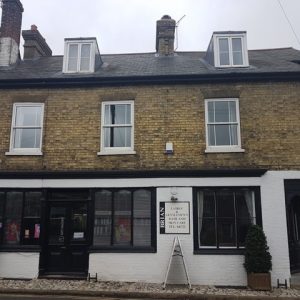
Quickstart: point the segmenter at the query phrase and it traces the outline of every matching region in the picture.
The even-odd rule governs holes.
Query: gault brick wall
[[[253,83],[252,84],[196,85],[120,87],[92,88],[84,89],[0,90],[0,170],[96,170],[179,169],[239,168],[269,168],[274,170],[293,169],[300,169],[300,83]],[[205,131],[204,98],[217,98],[236,97],[240,99],[241,136],[244,153],[205,153]],[[100,149],[101,102],[108,100],[133,100],[135,104],[135,155],[97,156]],[[42,156],[5,156],[9,148],[13,102],[45,102],[45,108]],[[164,154],[165,142],[174,142],[174,155]]]

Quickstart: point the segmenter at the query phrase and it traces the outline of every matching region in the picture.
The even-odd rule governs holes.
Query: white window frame
[[[245,67],[249,67],[248,53],[247,46],[247,42],[246,33],[242,33],[244,34],[214,34],[214,54],[215,66],[219,68],[228,68]],[[243,64],[239,65],[234,65],[233,62],[232,40],[232,39],[239,38],[241,39],[242,50]],[[219,39],[228,39],[229,43],[229,65],[221,65],[220,62],[220,56]]]
[[[99,153],[98,151],[98,155],[116,155],[131,154],[135,154],[134,147],[134,101],[132,100],[128,100],[124,101],[106,101],[102,102],[101,109],[101,148]],[[108,105],[117,105],[119,104],[129,104],[131,109],[131,124],[126,124],[126,128],[127,127],[131,126],[131,146],[129,147],[105,147],[104,140],[104,130],[105,126],[104,122],[105,108]],[[116,125],[113,127],[124,127],[125,125],[123,124],[121,125]]]
[[[95,60],[96,48],[96,44],[94,40],[68,40],[66,41],[65,42],[64,53],[63,68],[63,72],[66,73],[90,73],[94,72],[95,68]],[[82,71],[80,70],[81,52],[82,45],[86,45],[84,44],[88,44],[91,46],[90,55],[90,61],[89,70]],[[68,69],[69,55],[69,51],[70,45],[78,45],[78,53],[77,66],[76,71],[69,71]]]
[[[205,120],[206,142],[206,148],[205,152],[207,153],[214,152],[245,152],[245,150],[241,148],[241,142],[240,123],[239,102],[239,98],[213,98],[211,99],[205,99]],[[208,126],[209,125],[208,120],[208,103],[211,102],[216,102],[216,101],[220,102],[221,101],[234,101],[236,106],[236,119],[237,119],[235,123],[237,124],[237,138],[238,144],[236,145],[219,145],[213,146],[209,145]],[[220,122],[218,123],[213,123],[216,124],[232,124],[232,122]]]
[[[44,103],[31,103],[25,102],[27,103],[14,103],[13,106],[13,110],[11,126],[10,145],[10,151],[5,153],[7,155],[42,155],[41,147],[42,147],[43,134],[44,112]],[[41,107],[41,122],[40,126],[28,126],[28,128],[37,127],[41,129],[40,143],[39,147],[35,148],[15,148],[14,145],[15,130],[17,127],[15,124],[16,120],[16,116],[17,108],[20,107]],[[25,127],[23,126],[19,126],[23,128]]]

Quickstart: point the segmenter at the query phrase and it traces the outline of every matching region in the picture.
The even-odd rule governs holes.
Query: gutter
[[[83,179],[81,178],[90,179],[106,179],[129,178],[177,178],[186,177],[190,178],[201,177],[260,177],[266,173],[267,169],[209,169],[203,170],[199,169],[191,170],[173,170],[131,170],[122,171],[124,170],[108,171],[89,171],[85,170],[67,171],[0,171],[0,179]]]
[[[72,88],[93,87],[116,86],[154,85],[159,85],[194,84],[203,84],[207,83],[211,84],[222,83],[251,82],[283,82],[300,81],[300,72],[269,72],[267,73],[240,73],[214,74],[170,75],[148,76],[111,77],[76,77],[46,78],[24,79],[10,79],[0,80],[0,89],[11,89],[34,88]]]

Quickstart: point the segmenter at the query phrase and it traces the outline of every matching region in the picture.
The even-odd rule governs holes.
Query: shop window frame
[[[2,227],[0,233],[0,252],[14,252],[18,251],[25,252],[40,252],[40,248],[42,240],[42,235],[43,213],[43,202],[45,198],[45,194],[43,189],[37,189],[32,188],[28,189],[0,189],[0,192],[5,192],[5,198],[3,206]],[[4,239],[5,229],[7,225],[6,222],[7,218],[5,215],[6,205],[7,201],[6,194],[9,192],[19,192],[23,193],[22,198],[22,208],[20,230],[20,240],[18,244],[4,244]],[[25,207],[25,194],[29,192],[41,192],[40,207],[40,217],[39,215],[40,223],[40,230],[38,242],[35,244],[24,244],[24,239],[25,229],[24,225],[25,223],[24,219],[27,219],[24,217]]]
[[[262,219],[261,205],[260,186],[219,186],[215,187],[209,186],[210,187],[204,186],[206,187],[193,187],[193,217],[194,235],[193,240],[194,238],[194,254],[210,254],[215,255],[213,254],[234,255],[242,255],[245,251],[245,247],[238,247],[238,245],[235,247],[219,247],[217,244],[217,247],[202,247],[199,245],[198,234],[199,236],[198,223],[198,192],[202,190],[208,190],[216,192],[221,190],[238,191],[245,189],[252,190],[254,193],[255,208],[256,220],[256,225],[263,226]],[[235,215],[235,220],[237,219]]]
[[[157,229],[156,216],[157,212],[156,199],[156,188],[151,188],[143,187],[129,188],[123,187],[125,188],[108,188],[94,189],[93,196],[93,210],[92,208],[93,213],[91,217],[93,226],[92,227],[92,233],[91,231],[92,239],[92,244],[90,248],[90,252],[111,253],[109,252],[116,253],[157,253]],[[94,234],[95,212],[95,196],[97,192],[102,190],[109,191],[113,193],[123,190],[130,191],[131,193],[131,199],[133,203],[133,192],[140,190],[146,190],[151,192],[151,217],[150,215],[151,221],[151,246],[135,246],[131,243],[131,245],[113,245],[113,244],[105,246],[103,245],[94,245]],[[113,238],[113,224],[112,226],[111,237],[111,241]],[[131,217],[133,221],[133,207],[132,206]],[[133,228],[133,223],[131,223],[131,233]],[[131,241],[132,243],[133,236],[131,234]],[[113,216],[113,209],[112,214]]]

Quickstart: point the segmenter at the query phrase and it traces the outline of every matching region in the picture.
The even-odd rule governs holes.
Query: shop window
[[[155,246],[155,203],[153,197],[153,191],[148,189],[141,189],[133,190],[124,189],[120,190],[101,190],[96,192],[95,197],[94,241],[94,246],[103,249],[137,249],[154,250]]]
[[[251,224],[257,224],[261,225],[261,218],[259,193],[257,188],[204,188],[196,190],[195,209],[195,250],[202,250],[215,249],[219,250],[230,249],[243,249],[245,244],[245,239],[248,229]]]
[[[8,191],[4,192],[0,192],[0,233],[3,246],[10,246],[14,247],[22,245],[38,245],[40,236],[40,226],[41,204],[42,193],[38,191],[30,191],[26,192],[20,191]]]

